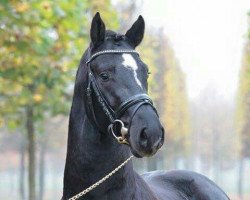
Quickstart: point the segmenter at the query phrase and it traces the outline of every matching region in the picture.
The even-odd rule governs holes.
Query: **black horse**
[[[70,115],[67,154],[64,176],[63,200],[69,199],[98,181],[130,157],[131,153],[137,157],[151,156],[162,146],[164,139],[164,132],[155,109],[150,99],[147,95],[147,86],[148,69],[134,49],[143,40],[145,22],[141,16],[137,20],[124,36],[105,29],[105,26],[98,12],[93,19],[90,32],[91,43],[82,58],[77,72],[72,106]],[[188,171],[151,172],[141,176],[133,170],[132,162],[130,160],[113,175],[78,199],[95,200],[198,200],[222,200],[229,199],[225,193],[211,181],[202,175]]]

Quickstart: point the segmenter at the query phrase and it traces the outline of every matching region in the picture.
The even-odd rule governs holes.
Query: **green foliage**
[[[157,107],[166,131],[166,140],[168,152],[174,156],[187,155],[190,151],[190,134],[189,107],[186,91],[185,76],[180,67],[173,50],[164,33],[161,30],[156,33],[146,33],[142,44],[139,49],[142,59],[148,66],[151,73],[149,80],[149,91],[151,96],[152,96]]]
[[[83,51],[87,46],[89,42],[89,27],[93,13],[97,9],[101,12],[102,16],[105,20],[108,27],[117,28],[117,23],[115,11],[111,9],[111,5],[109,0],[103,1],[104,5],[97,8],[97,2],[86,0],[74,0],[36,1],[30,0],[28,1],[1,1],[0,6],[0,72],[0,101],[1,125],[3,125],[3,116],[9,128],[14,128],[24,123],[24,113],[26,106],[32,106],[34,110],[34,121],[40,121],[51,115],[56,115],[60,113],[68,113],[69,108],[72,84],[77,67]]]
[[[240,73],[239,89],[238,96],[238,116],[237,114],[238,120],[238,132],[240,137],[241,145],[241,156],[244,157],[250,157],[250,152],[249,148],[250,144],[250,37],[248,37],[245,45],[241,68]],[[249,27],[248,35],[250,35],[250,29]],[[250,19],[250,15],[249,13],[249,17]]]
[[[159,44],[158,43],[158,39],[154,34],[146,33],[145,32],[144,38],[142,43],[138,48],[139,53],[140,51],[140,56],[144,63],[148,66],[149,73],[148,85],[149,83],[149,88],[148,88],[150,96],[155,100],[158,96],[159,95],[157,89],[157,84],[155,80],[155,76],[154,76],[157,72],[157,67],[158,54],[157,49]]]
[[[189,110],[189,106],[186,91],[185,76],[180,67],[176,57],[173,50],[166,37],[163,35],[159,38],[162,38],[160,49],[161,55],[161,63],[162,69],[158,72],[163,75],[156,80],[161,80],[161,85],[159,93],[162,95],[160,96],[162,107],[162,120],[165,128],[166,134],[166,139],[168,151],[172,155],[176,157],[180,156],[187,155],[190,149],[190,142],[188,138],[190,138],[190,131]]]
[[[116,11],[112,6],[110,0],[99,1],[79,0],[34,1],[31,0],[27,1],[1,1],[0,8],[0,67],[0,112],[1,114],[0,125],[3,125],[3,116],[7,126],[11,129],[24,126],[25,110],[28,106],[32,106],[34,113],[33,122],[43,121],[45,118],[62,113],[68,113],[71,96],[73,81],[77,66],[82,53],[89,43],[89,27],[92,16],[97,11],[99,11],[108,29],[117,29],[119,20]],[[169,141],[180,146],[185,145],[184,138],[189,134],[188,109],[185,88],[185,78],[179,67],[175,57],[173,51],[162,33],[157,34],[146,32],[143,42],[139,49],[143,61],[149,66],[149,70],[152,74],[149,79],[149,92],[153,97],[158,107],[167,131],[168,142]]]
[[[0,1],[0,90],[0,126],[5,126],[11,129],[26,130],[28,142],[28,154],[29,166],[28,164],[29,199],[34,199],[36,190],[35,185],[36,144],[37,134],[46,131],[43,127],[46,118],[51,119],[51,116],[68,113],[71,97],[74,75],[83,52],[89,42],[89,26],[95,6],[93,1],[87,0],[25,0],[23,1]],[[110,9],[110,0],[105,0],[103,7],[100,7],[100,12],[104,9],[102,16],[107,22],[107,26],[115,27],[117,23],[109,23],[115,21],[115,11]],[[46,137],[45,133],[42,137]]]
[[[101,16],[105,23],[105,24],[109,26],[106,28],[110,29],[117,30],[119,26],[118,15],[116,10],[111,4],[111,0],[101,0],[103,1],[97,0],[91,0],[91,12],[93,13],[100,12]]]

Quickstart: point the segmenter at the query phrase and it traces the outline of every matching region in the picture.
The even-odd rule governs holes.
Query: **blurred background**
[[[174,0],[59,0],[50,1],[36,0],[0,0],[0,199],[10,200],[15,199],[24,200],[28,199],[28,190],[36,190],[37,200],[52,200],[61,198],[66,149],[68,118],[72,97],[75,75],[81,55],[88,45],[90,24],[94,14],[99,11],[108,28],[124,34],[141,13],[146,20],[146,32],[143,42],[138,49],[142,58],[148,65],[152,74],[150,76],[150,93],[158,109],[166,131],[165,145],[153,158],[134,159],[134,165],[139,174],[151,170],[189,169],[202,173],[213,180],[234,200],[250,200],[250,12],[250,0],[194,0],[190,1]]]

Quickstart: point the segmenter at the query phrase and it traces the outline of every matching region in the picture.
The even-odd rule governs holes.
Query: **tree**
[[[140,56],[142,58],[143,62],[145,62],[148,67],[149,72],[148,85],[148,90],[149,94],[153,100],[156,107],[159,112],[161,105],[159,101],[158,101],[161,97],[162,93],[157,90],[160,86],[161,81],[158,81],[157,76],[160,66],[158,65],[159,53],[159,39],[157,33],[158,32],[156,32],[149,31],[145,33],[143,42],[142,43],[139,48]],[[146,163],[147,165],[147,170],[152,171],[150,170],[155,170],[159,167],[162,167],[163,163],[163,156],[160,150],[155,156],[148,158]],[[150,30],[150,27],[147,28]],[[160,111],[159,114],[161,115]]]
[[[244,158],[250,157],[250,147],[249,149],[250,143],[250,24],[249,27],[249,31],[248,29],[247,39],[243,53],[242,64],[240,72],[239,82],[238,97],[238,110],[237,114],[238,118],[238,131],[240,139],[241,147],[240,151],[239,170],[239,175],[238,192],[241,197],[242,195],[243,180],[244,162]],[[248,14],[248,18],[250,19],[250,11]]]
[[[172,168],[172,167],[176,167],[178,159],[182,158],[187,156],[190,150],[190,143],[189,138],[190,134],[189,113],[189,104],[187,98],[185,82],[185,76],[180,67],[178,61],[172,48],[168,40],[163,32],[159,32],[158,38],[162,38],[159,42],[160,46],[159,54],[160,54],[158,66],[158,71],[156,80],[162,80],[158,81],[159,87],[158,85],[157,93],[161,95],[158,98],[158,103],[161,107],[160,109],[163,123],[165,128],[166,134],[166,145],[167,149],[164,153],[168,152],[167,154],[168,166]]]
[[[67,113],[69,109],[69,103],[73,78],[80,58],[83,50],[87,46],[88,40],[88,31],[90,15],[97,9],[95,1],[84,0],[46,1],[41,0],[37,1],[28,0],[26,1],[1,1],[0,6],[0,47],[0,94],[1,106],[0,110],[2,118],[0,120],[2,125],[5,124],[11,129],[21,128],[26,131],[28,143],[28,153],[29,199],[32,200],[36,199],[36,183],[35,179],[36,165],[36,134],[43,132],[42,127],[38,125],[46,118],[62,113]],[[116,24],[115,12],[112,8],[109,0],[104,0],[103,8],[99,6],[100,10],[105,9],[103,17],[113,29]]]
[[[147,164],[148,170],[154,170],[158,168],[163,168],[166,157],[169,169],[176,166],[177,159],[187,156],[190,150],[190,142],[189,138],[190,134],[189,113],[189,108],[186,91],[185,82],[185,76],[180,67],[176,58],[173,50],[164,32],[161,29],[154,32],[146,32],[143,43],[139,49],[142,59],[148,66],[151,73],[149,80],[149,92],[153,99],[158,111],[166,132],[165,149],[161,150],[157,155],[152,158],[149,158]]]
[[[214,181],[219,184],[222,179],[221,172],[226,169],[229,169],[235,167],[238,146],[238,142],[235,139],[236,130],[235,132],[235,120],[234,116],[235,108],[235,102],[231,100],[225,100],[223,96],[218,93],[217,89],[209,86],[204,89],[196,99],[191,102],[192,126],[191,144],[192,148],[191,149],[193,157],[192,163],[198,163],[201,165],[195,165],[201,167],[201,172],[205,174],[208,172],[212,172],[213,178]]]
[[[135,21],[138,16],[143,3],[143,1],[141,0],[118,0],[113,3],[115,3],[115,7],[118,12],[120,28],[119,27],[119,32],[124,33],[132,26],[131,22]],[[150,27],[146,27],[146,30],[148,28]],[[148,32],[146,31],[146,36]]]

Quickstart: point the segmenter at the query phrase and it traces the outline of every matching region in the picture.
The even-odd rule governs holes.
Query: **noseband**
[[[108,127],[108,132],[112,134],[116,139],[120,143],[125,144],[129,144],[126,137],[128,133],[128,129],[124,125],[124,123],[120,119],[124,114],[130,107],[135,106],[132,116],[130,120],[129,125],[130,126],[133,118],[138,109],[143,105],[147,104],[151,106],[157,115],[157,112],[150,97],[146,94],[137,94],[129,98],[123,102],[115,109],[112,108],[101,91],[94,76],[90,65],[93,60],[97,57],[104,54],[120,54],[124,53],[135,54],[140,55],[134,50],[104,50],[93,54],[87,61],[86,64],[88,68],[88,77],[87,96],[87,100],[91,116],[94,122],[98,129],[102,132],[99,124],[96,117],[94,110],[92,94],[94,93],[97,99],[97,100],[105,114],[109,118],[110,124]],[[120,137],[115,134],[117,125],[121,127],[120,132]]]

